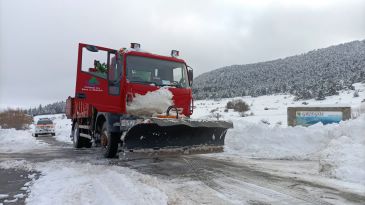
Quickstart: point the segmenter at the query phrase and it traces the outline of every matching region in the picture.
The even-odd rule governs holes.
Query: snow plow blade
[[[228,128],[233,128],[233,124],[231,122],[219,121],[199,121],[176,119],[151,119],[151,123],[141,123],[136,125],[129,129],[124,138],[123,143],[124,151],[139,152],[151,152],[174,153],[189,154],[206,153],[223,152],[224,140]]]

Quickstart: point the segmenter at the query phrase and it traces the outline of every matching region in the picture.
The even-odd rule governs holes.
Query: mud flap
[[[123,147],[125,151],[158,151],[177,152],[177,151],[190,154],[193,153],[201,153],[222,152],[226,133],[228,128],[232,128],[233,124],[229,122],[219,121],[204,121],[176,120],[169,119],[165,120],[161,119],[151,119],[149,123],[141,123],[134,126],[127,132],[123,140],[124,144]]]

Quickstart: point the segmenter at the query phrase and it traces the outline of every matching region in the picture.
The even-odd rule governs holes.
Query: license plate
[[[122,119],[121,122],[121,126],[124,127],[131,127],[135,125],[136,123],[137,125],[137,120],[128,120]]]

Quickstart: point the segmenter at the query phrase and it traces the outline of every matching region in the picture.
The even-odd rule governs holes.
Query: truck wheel
[[[73,146],[76,148],[82,148],[82,146],[80,138],[81,138],[79,134],[80,134],[80,132],[79,128],[78,123],[75,123],[75,124],[72,131],[73,133],[72,132],[73,136],[72,134],[73,138]]]
[[[53,136],[55,136],[55,133],[50,134]]]
[[[85,138],[80,136],[80,131],[78,123],[75,123],[74,127],[72,131],[73,141],[73,146],[76,148],[81,148],[83,147],[90,148],[92,144],[91,143],[89,139]]]
[[[34,134],[35,137],[38,137],[38,134]]]
[[[107,128],[107,124],[108,123],[104,122],[100,135],[100,141],[104,157],[109,158],[115,158],[118,150],[118,144],[119,142],[118,135],[108,132]]]

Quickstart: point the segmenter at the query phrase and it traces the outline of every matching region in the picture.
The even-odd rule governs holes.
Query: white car
[[[50,135],[55,136],[55,127],[51,119],[47,118],[40,118],[36,124],[35,127],[34,136],[37,137],[40,135],[52,134]]]

